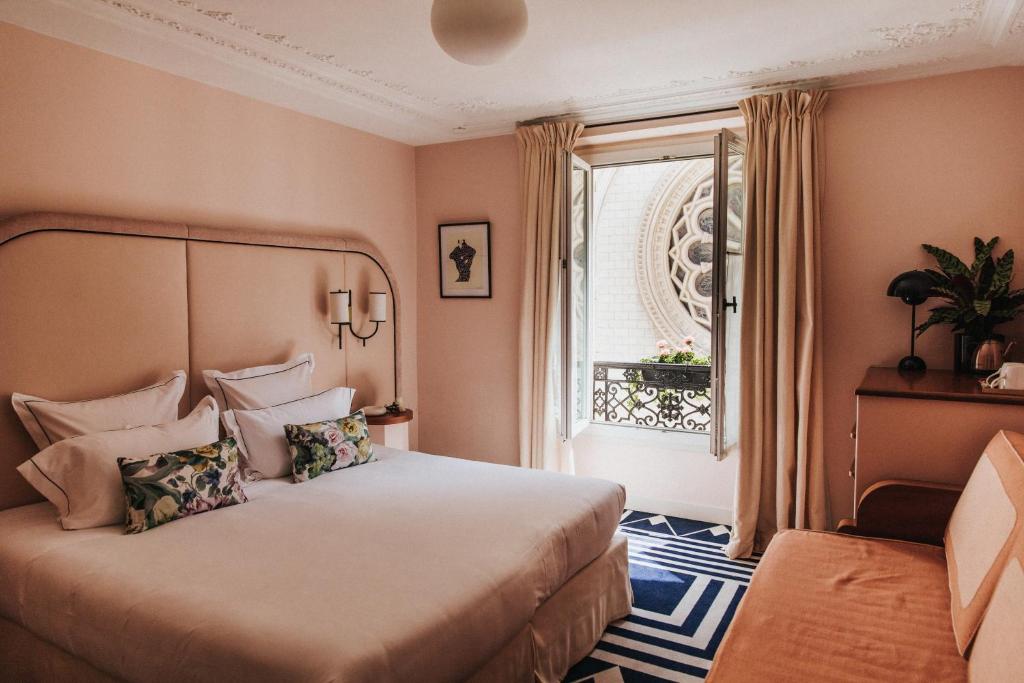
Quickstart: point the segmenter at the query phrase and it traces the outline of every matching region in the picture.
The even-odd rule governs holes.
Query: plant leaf
[[[984,261],[976,278],[976,291],[979,296],[988,296],[991,290],[992,278],[996,268],[995,261],[990,257]]]
[[[945,274],[933,269],[926,268],[922,271],[927,274],[936,285],[950,285],[950,278]]]
[[[1008,287],[1013,274],[1014,256],[1014,252],[1010,248],[1002,257],[995,266],[991,281],[990,288],[994,293]]]
[[[1017,308],[993,308],[988,315],[989,318],[998,318],[1006,321],[1014,319],[1019,311]]]
[[[975,300],[973,303],[974,310],[981,316],[986,316],[990,313],[992,306],[992,300]]]
[[[941,248],[927,244],[922,244],[923,249],[935,258],[943,272],[950,276],[957,275],[970,276],[970,271],[964,263],[957,257],[951,253]]]
[[[972,277],[978,273],[986,261],[990,258],[994,248],[1000,237],[994,237],[987,243],[983,242],[980,238],[974,237],[975,255],[975,259],[970,269]]]
[[[975,284],[969,277],[962,275],[955,275],[951,280],[952,287],[957,294],[962,306],[970,307],[973,300],[977,298]]]
[[[948,299],[952,302],[959,302],[959,297],[958,293],[949,287],[943,286],[934,286],[932,289],[932,295],[944,297]]]
[[[959,317],[958,309],[950,307],[938,307],[931,309],[931,314],[927,320],[916,328],[918,336],[932,326],[938,324],[950,324],[956,322]]]

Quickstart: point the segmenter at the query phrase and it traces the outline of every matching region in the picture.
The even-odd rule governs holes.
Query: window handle
[[[723,309],[733,308],[733,313],[736,313],[738,309],[736,298],[734,295],[730,300],[723,300]]]

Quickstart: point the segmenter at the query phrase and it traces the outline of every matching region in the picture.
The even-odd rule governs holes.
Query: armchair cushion
[[[949,618],[949,599],[944,555],[941,547],[907,542],[864,538],[824,532],[786,530],[776,535],[765,553],[718,652],[707,680],[711,683],[834,681],[858,682],[895,681],[964,682],[967,663],[958,653]]]
[[[945,534],[945,551],[948,568],[951,615],[958,648],[965,655],[987,608],[996,584],[1008,562],[1014,541],[1021,536],[1024,525],[1024,436],[1001,430],[985,448],[954,510]]]
[[[1024,553],[1018,552],[1016,557],[1010,559],[994,589],[989,608],[973,642],[969,663],[969,680],[978,682],[1019,680],[1024,667],[1024,648],[1020,648],[1021,626],[1021,616],[1024,611]]]

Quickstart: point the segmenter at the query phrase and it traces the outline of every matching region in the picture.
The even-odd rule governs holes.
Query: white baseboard
[[[635,496],[627,493],[626,509],[636,510],[658,514],[729,525],[733,524],[733,512],[731,508],[723,508],[689,503],[681,501],[673,501],[641,496]]]

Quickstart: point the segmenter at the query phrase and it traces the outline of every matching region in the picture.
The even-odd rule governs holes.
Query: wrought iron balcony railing
[[[701,366],[658,363],[593,362],[593,419],[599,422],[634,425],[642,427],[700,433],[707,433],[710,429],[711,414],[710,387],[710,366]]]

